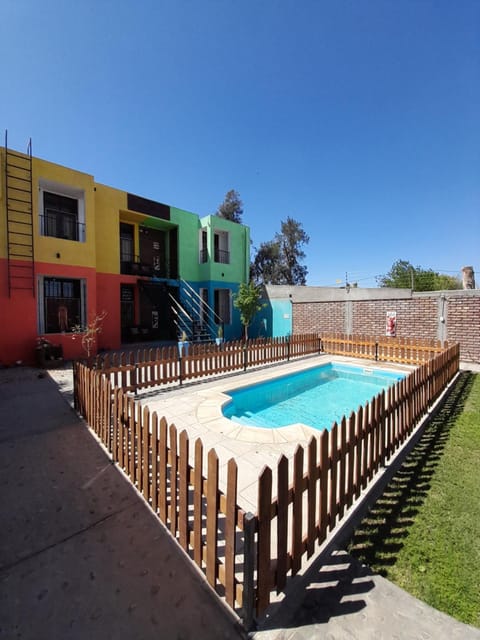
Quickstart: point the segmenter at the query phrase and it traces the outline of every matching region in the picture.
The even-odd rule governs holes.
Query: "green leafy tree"
[[[242,223],[243,209],[243,203],[238,192],[235,190],[229,190],[226,194],[223,202],[219,206],[215,215],[228,220],[238,223]]]
[[[270,284],[305,285],[308,271],[306,266],[300,263],[306,257],[302,247],[309,243],[309,237],[303,228],[300,222],[288,217],[286,221],[281,221],[281,231],[275,234],[274,239],[261,244],[251,265],[252,276],[257,283]]]
[[[262,297],[261,288],[252,281],[247,284],[243,283],[240,284],[238,292],[234,295],[233,302],[234,306],[240,311],[241,322],[244,327],[244,335],[246,341],[248,338],[248,328],[252,321],[256,313],[266,306],[265,304],[260,302]]]
[[[256,283],[271,284],[278,284],[283,278],[283,276],[280,259],[280,246],[278,242],[272,240],[261,244],[257,251],[254,259],[251,265],[251,276]]]
[[[301,223],[287,216],[287,221],[281,223],[281,232],[276,234],[276,240],[280,246],[280,253],[283,263],[285,284],[296,285],[306,285],[307,267],[299,263],[306,257],[302,247],[309,242],[309,237],[303,229]]]
[[[410,262],[403,260],[397,260],[392,266],[388,273],[377,278],[377,282],[380,287],[405,288],[409,288],[416,291],[430,291],[443,290],[462,289],[462,284],[458,278],[438,273],[431,269],[424,269],[421,267],[414,267]]]

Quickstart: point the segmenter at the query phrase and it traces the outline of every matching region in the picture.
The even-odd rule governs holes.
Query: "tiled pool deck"
[[[233,457],[238,464],[238,503],[244,510],[255,512],[257,504],[257,479],[264,466],[269,466],[274,473],[279,458],[283,454],[291,461],[297,445],[307,445],[312,435],[319,435],[318,431],[300,424],[275,429],[257,428],[242,426],[222,416],[221,405],[229,399],[225,394],[227,390],[264,381],[269,379],[331,362],[343,362],[367,368],[371,367],[399,371],[412,371],[411,367],[343,357],[315,356],[290,362],[194,383],[189,383],[174,389],[140,393],[138,399],[160,417],[164,416],[169,424],[175,424],[179,432],[186,430],[192,444],[197,437],[202,439],[205,455],[214,447],[219,459],[219,471],[221,487],[225,486],[228,461]]]

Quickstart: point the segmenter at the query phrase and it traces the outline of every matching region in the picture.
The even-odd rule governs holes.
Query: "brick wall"
[[[292,304],[293,324],[293,333],[329,332],[335,332],[342,331],[345,323],[345,306],[343,303],[331,302],[319,303],[311,302],[307,303]]]
[[[447,340],[454,342],[459,342],[461,346],[461,359],[468,362],[475,362],[480,363],[480,297],[453,297],[448,299],[448,303],[446,319],[447,330],[446,335]]]
[[[326,332],[339,332],[352,334],[385,335],[386,315],[388,311],[395,311],[397,319],[396,330],[397,337],[411,337],[459,342],[462,361],[480,363],[480,290],[460,292],[441,292],[414,294],[409,298],[372,299],[305,302],[293,302],[293,333]]]

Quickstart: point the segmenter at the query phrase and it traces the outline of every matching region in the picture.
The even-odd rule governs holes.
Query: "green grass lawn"
[[[480,627],[480,375],[462,371],[445,405],[427,427],[421,439],[368,515],[357,528],[350,542],[349,551],[372,569],[432,606],[466,623]]]

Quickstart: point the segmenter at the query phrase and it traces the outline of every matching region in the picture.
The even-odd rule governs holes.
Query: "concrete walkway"
[[[50,377],[33,369],[20,368],[0,371],[0,484],[1,506],[0,549],[0,638],[30,640],[116,640],[245,638],[236,618],[223,604],[122,474],[114,467],[88,430],[61,396]]]
[[[245,638],[235,616],[226,608],[121,473],[111,463],[83,423],[75,415],[47,373],[40,377],[37,370],[23,368],[0,371],[0,473],[2,526],[0,530],[0,638],[36,640],[116,639],[116,640]],[[480,629],[471,628],[429,607],[355,561],[341,549],[332,548],[292,582],[283,604],[269,609],[269,616],[252,636],[256,640],[372,640],[391,639],[408,640],[480,640]],[[71,390],[71,373],[62,369],[56,379],[67,400]]]

